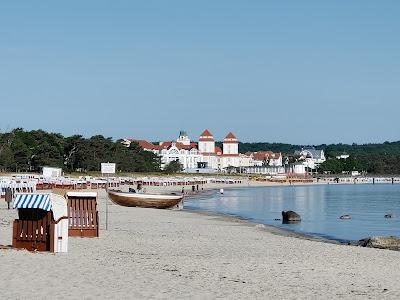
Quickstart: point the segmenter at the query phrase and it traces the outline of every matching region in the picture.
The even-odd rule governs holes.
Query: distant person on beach
[[[10,209],[10,204],[12,201],[13,195],[12,191],[10,187],[9,186],[6,190],[5,195],[5,200],[7,203],[8,209]]]

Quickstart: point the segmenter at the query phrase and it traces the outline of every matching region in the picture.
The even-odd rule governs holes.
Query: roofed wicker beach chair
[[[59,195],[53,194],[44,194],[25,193],[21,194],[17,194],[13,207],[18,209],[18,218],[13,221],[13,235],[12,244],[13,248],[21,248],[33,251],[49,251],[54,253],[61,252],[67,252],[68,246],[68,230],[67,207],[67,203],[65,198]]]

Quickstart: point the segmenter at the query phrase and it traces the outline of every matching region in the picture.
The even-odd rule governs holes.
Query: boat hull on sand
[[[180,203],[183,199],[183,195],[172,195],[148,194],[132,193],[109,190],[108,195],[112,202],[118,205],[129,207],[133,207],[156,208],[161,209],[170,208],[175,206]]]

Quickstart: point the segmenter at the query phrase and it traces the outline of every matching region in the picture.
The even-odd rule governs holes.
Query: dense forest
[[[25,172],[34,171],[39,172],[43,166],[61,167],[66,171],[99,171],[101,162],[113,162],[117,163],[117,170],[125,172],[155,172],[160,170],[160,165],[159,158],[151,152],[145,151],[136,143],[132,143],[129,148],[121,144],[121,141],[117,141],[98,135],[87,138],[77,135],[66,137],[56,133],[48,133],[41,130],[25,131],[22,129],[16,129],[10,132],[0,134],[0,171]]]
[[[321,171],[329,170],[333,173],[340,173],[343,171],[349,171],[356,170],[374,174],[400,174],[400,141],[396,142],[387,142],[380,144],[368,144],[360,145],[356,144],[348,145],[341,144],[331,145],[319,145],[320,149],[324,149],[327,155],[328,159],[325,163],[321,165]],[[350,155],[349,159],[343,160],[333,159],[337,156],[345,152]]]
[[[118,171],[129,172],[160,172],[160,159],[152,153],[144,150],[137,144],[133,142],[128,148],[121,144],[121,140],[113,141],[112,138],[108,138],[98,135],[88,138],[78,135],[66,137],[60,134],[46,132],[42,130],[26,131],[19,128],[5,133],[0,133],[0,171],[23,172],[35,171],[39,172],[43,166],[60,167],[69,172],[76,171],[99,171],[101,162],[116,162]],[[328,160],[320,166],[319,171],[329,171],[333,174],[338,174],[344,171],[350,172],[354,170],[377,174],[400,174],[400,142],[386,142],[382,144],[365,144],[361,145],[355,144],[347,144],[315,145],[315,148],[324,150]],[[294,151],[301,148],[301,146],[281,143],[239,143],[239,149],[240,153],[269,150],[282,153],[284,157],[292,158]],[[336,156],[344,153],[349,154],[349,158],[345,160],[336,159]],[[174,170],[173,165],[168,170]],[[218,147],[223,143],[217,142]]]

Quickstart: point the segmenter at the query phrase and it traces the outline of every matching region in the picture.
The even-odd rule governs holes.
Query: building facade
[[[279,153],[274,153],[271,151],[259,151],[257,152],[249,152],[245,153],[245,155],[250,157],[252,162],[253,167],[254,166],[274,166],[278,167],[283,166],[282,155],[279,151]]]
[[[238,171],[242,173],[255,174],[263,174],[276,175],[284,173],[306,175],[306,168],[325,161],[325,157],[323,151],[310,149],[299,151],[297,154],[300,159],[297,163],[293,164],[287,163],[283,164],[282,153],[276,153],[269,151],[248,152],[244,154],[239,153],[239,143],[237,138],[233,133],[229,132],[224,138],[222,142],[222,148],[217,146],[213,134],[208,130],[204,130],[199,137],[198,142],[193,142],[185,131],[181,131],[177,139],[173,141],[166,141],[155,144],[144,140],[137,140],[127,139],[123,141],[124,145],[129,146],[131,142],[137,142],[144,150],[152,152],[160,157],[162,169],[170,163],[174,161],[179,161],[185,172],[196,173],[229,172],[234,172]]]
[[[230,167],[239,168],[242,162],[249,162],[250,158],[245,159],[244,155],[239,156],[238,141],[234,134],[230,132],[226,136],[223,141],[223,145],[222,149],[216,146],[215,140],[213,134],[208,130],[204,130],[201,134],[197,143],[191,141],[189,137],[185,131],[181,131],[176,141],[161,142],[157,145],[144,140],[124,140],[123,142],[127,147],[133,141],[139,144],[144,150],[152,152],[160,156],[162,169],[168,164],[173,161],[179,161],[185,171],[197,171],[204,169],[205,172],[210,170],[219,171],[223,171]]]
[[[303,148],[300,150],[295,151],[294,155],[297,159],[300,162],[307,168],[314,170],[318,168],[320,164],[321,164],[326,161],[326,158],[323,150],[318,150],[313,147],[306,147],[308,148]]]

